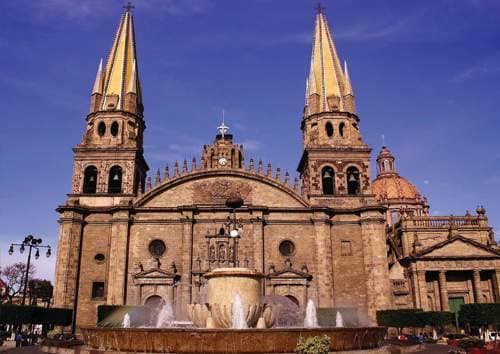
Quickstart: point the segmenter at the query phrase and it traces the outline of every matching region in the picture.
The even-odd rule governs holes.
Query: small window
[[[327,122],[325,126],[325,130],[328,137],[332,137],[334,133],[334,131],[333,126],[331,122]]]
[[[106,124],[104,122],[100,122],[98,125],[98,133],[100,137],[104,136],[106,132]]]
[[[152,256],[157,258],[162,256],[165,252],[166,250],[166,246],[164,242],[161,240],[158,239],[151,241],[149,245],[149,251]]]
[[[349,167],[347,170],[347,178],[348,194],[351,195],[356,195],[360,193],[360,181],[359,172],[357,168],[355,167]]]
[[[341,250],[341,256],[351,256],[352,254],[352,252],[351,241],[346,241],[342,240],[341,243],[341,247],[340,252]]]
[[[333,195],[334,193],[334,183],[335,185],[334,178],[335,176],[333,168],[329,166],[327,166],[322,169],[321,177],[322,179],[322,188],[323,194],[328,195]]]
[[[345,123],[341,122],[339,126],[339,133],[341,137],[344,137],[345,129]]]
[[[96,193],[97,181],[97,168],[94,166],[89,166],[84,170],[83,193],[86,194],[94,194]]]
[[[116,137],[118,134],[119,130],[119,126],[118,122],[114,121],[111,126],[110,129],[110,131],[113,137]]]
[[[119,166],[113,166],[110,170],[108,184],[108,193],[117,194],[121,193],[122,191],[122,168]]]
[[[279,245],[279,251],[282,256],[287,257],[293,256],[295,253],[295,245],[292,241],[288,240],[283,240]]]
[[[104,282],[93,282],[92,285],[92,299],[103,299],[104,297]]]
[[[96,263],[103,263],[105,261],[105,257],[104,254],[100,253],[99,253],[95,255],[94,259]]]

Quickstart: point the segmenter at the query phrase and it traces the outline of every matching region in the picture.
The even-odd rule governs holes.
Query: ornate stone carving
[[[239,194],[244,201],[247,202],[251,200],[251,194],[252,188],[248,183],[236,181],[232,181],[227,179],[220,179],[220,180],[201,182],[194,184],[193,191],[194,201],[197,203],[224,203],[228,197],[237,194]]]

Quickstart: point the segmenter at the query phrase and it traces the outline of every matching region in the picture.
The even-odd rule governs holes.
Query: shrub
[[[329,336],[325,335],[321,336],[310,337],[306,339],[300,337],[297,345],[294,351],[299,354],[328,354],[330,346],[331,340]]]
[[[469,324],[470,326],[479,327],[491,325],[500,325],[500,303],[475,303],[473,304],[466,304],[461,306],[459,314],[459,318],[461,323],[465,324]]]
[[[72,310],[68,309],[52,308],[45,308],[33,306],[24,306],[8,304],[0,305],[0,324],[14,324],[12,325],[28,324],[59,325],[66,326],[72,323]]]
[[[414,327],[423,327],[422,321],[422,317],[417,314],[422,313],[422,309],[400,309],[398,310],[387,310],[377,311],[377,322],[379,326],[393,327],[397,328]]]
[[[472,348],[482,348],[484,345],[485,344],[483,340],[478,339],[474,338],[466,338],[459,340],[459,347],[463,349],[468,350]]]

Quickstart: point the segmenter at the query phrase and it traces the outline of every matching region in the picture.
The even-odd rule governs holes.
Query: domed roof
[[[396,199],[421,200],[421,195],[415,186],[396,172],[395,165],[395,158],[387,147],[383,146],[377,157],[377,161],[378,173],[377,178],[373,181],[372,186],[373,193],[381,200],[388,199]]]
[[[408,199],[417,200],[421,198],[420,194],[415,186],[407,180],[396,173],[388,174],[380,175],[373,181],[372,186],[373,193],[381,200],[384,199]]]

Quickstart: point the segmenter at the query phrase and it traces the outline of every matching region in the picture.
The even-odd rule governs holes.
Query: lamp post
[[[236,218],[236,209],[241,207],[244,202],[242,198],[238,196],[231,196],[226,201],[226,206],[232,209],[231,215],[227,217],[226,227],[227,227],[229,231],[229,235],[233,240],[233,257],[232,261],[233,263],[233,267],[237,267],[238,261],[238,255],[237,257],[238,249],[238,243],[237,239],[241,236],[240,230],[242,226],[241,221]]]
[[[50,245],[42,245],[42,238],[36,238],[32,235],[27,235],[21,244],[15,243],[11,244],[8,252],[11,256],[14,252],[14,246],[19,247],[19,251],[22,255],[27,247],[29,248],[28,253],[28,257],[26,265],[26,269],[24,279],[24,283],[22,301],[22,305],[25,305],[28,282],[29,272],[31,260],[32,249],[36,249],[35,258],[37,260],[40,256],[39,248],[47,248],[46,255],[47,258],[51,256],[51,249]]]

